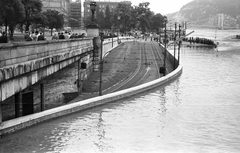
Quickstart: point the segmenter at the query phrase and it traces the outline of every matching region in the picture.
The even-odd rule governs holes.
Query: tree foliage
[[[43,12],[43,14],[46,18],[46,22],[43,23],[43,26],[45,23],[45,26],[49,28],[50,30],[51,28],[51,34],[52,32],[52,31],[55,27],[55,29],[59,29],[63,28],[64,22],[64,20],[63,15],[58,12],[59,11],[53,10],[49,10],[49,9],[45,12]]]
[[[24,7],[21,2],[20,0],[1,0],[0,3],[0,24],[4,24],[6,28],[5,29],[7,32],[7,26],[9,26],[10,34],[11,37],[9,38],[12,38],[14,30],[15,26],[16,28],[17,23],[23,20],[25,16],[24,11]]]
[[[160,32],[159,28],[163,28],[164,26],[164,18],[161,14],[157,14],[152,17],[150,25],[152,30],[158,33]]]
[[[112,24],[111,21],[112,15],[110,11],[109,7],[107,4],[106,8],[104,22],[104,29],[111,29]]]
[[[110,12],[109,6],[106,6],[105,12],[99,11],[99,9],[97,6],[96,13],[96,19],[99,26],[102,29],[110,30],[113,26],[120,29],[121,32],[124,33],[135,30],[140,30],[143,32],[141,33],[150,32],[154,32],[152,31],[159,33],[159,28],[161,28],[164,26],[163,23],[164,22],[163,17],[161,14],[156,14],[156,15],[151,11],[149,7],[150,3],[148,2],[141,3],[137,6],[132,6],[124,2],[120,2],[114,11]],[[85,24],[91,23],[89,18],[85,18]]]
[[[101,12],[98,6],[96,9],[96,22],[97,22],[100,29],[104,29],[105,22],[105,18],[104,13],[102,10]]]
[[[29,26],[35,23],[36,24],[38,24],[39,20],[40,16],[41,18],[41,13],[43,4],[42,4],[41,0],[21,0],[23,5],[24,5],[25,11],[25,18],[23,22],[21,23],[26,26],[26,31],[29,31]]]

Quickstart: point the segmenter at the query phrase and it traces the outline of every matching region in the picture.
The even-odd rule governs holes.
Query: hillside
[[[186,21],[198,24],[218,25],[217,24],[217,15],[220,14],[224,14],[224,20],[225,18],[224,24],[226,24],[230,26],[235,26],[240,23],[239,21],[240,19],[240,0],[192,0],[194,1],[190,2],[182,7],[178,12],[171,14],[167,15],[170,20],[175,21]]]

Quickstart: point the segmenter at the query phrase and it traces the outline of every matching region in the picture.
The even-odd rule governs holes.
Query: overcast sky
[[[189,2],[193,1],[191,0],[130,0],[132,2],[132,5],[138,6],[139,3],[145,2],[149,2],[150,4],[150,6],[149,6],[151,10],[152,11],[156,13],[161,13],[159,14],[165,15],[163,14],[173,13],[179,10],[181,7]],[[96,2],[99,1],[117,1],[115,0],[95,0]],[[86,0],[82,0],[82,4],[84,1]],[[126,0],[126,1],[130,1],[128,0]],[[120,0],[116,0],[119,1],[120,1]],[[76,0],[72,0],[74,1]],[[122,0],[123,2],[124,0]]]
[[[171,13],[178,11],[181,7],[189,2],[193,1],[191,0],[143,0],[145,1],[141,0],[131,0],[133,5],[137,5],[137,7],[139,3],[144,2],[149,2],[150,4],[150,6],[149,6],[151,10],[152,11],[156,13],[164,14]]]

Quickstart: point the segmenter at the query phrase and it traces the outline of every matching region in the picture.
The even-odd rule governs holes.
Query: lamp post
[[[118,25],[117,36],[117,41],[119,44],[119,35],[120,25],[119,24],[121,17],[119,14],[117,17],[118,23],[117,21]]]
[[[103,95],[102,94],[102,79],[103,65],[103,45],[104,37],[103,39],[103,34],[101,31],[100,36],[101,42],[101,46],[100,61],[100,68],[99,66],[100,71],[99,69],[100,74],[99,89],[99,96]]]
[[[164,18],[165,29],[164,34],[164,67],[163,65],[164,69],[164,73],[163,73],[165,77],[166,73],[166,53],[167,47],[166,49],[167,41],[167,18],[165,15]]]
[[[123,21],[124,19],[123,26],[123,34],[125,34],[125,30],[126,22],[125,16],[124,12],[125,14],[124,9],[121,9],[120,12],[120,16]]]
[[[175,55],[176,57],[175,53],[176,55],[176,38],[177,32],[176,34],[177,28],[177,23],[175,23],[175,27],[174,38],[174,71],[176,68],[176,60]]]
[[[144,23],[144,19],[146,14],[143,10],[141,16],[142,24],[145,25]],[[144,35],[145,36],[146,29],[145,26],[140,26],[143,28],[142,31],[142,32]]]
[[[114,31],[113,33],[114,29],[114,23],[111,28],[111,32],[112,42],[112,48],[113,46],[113,35]]]
[[[95,1],[91,1],[90,3],[90,7],[92,14],[92,21],[94,24],[94,16],[96,8],[96,6],[97,6]]]
[[[99,35],[99,29],[94,16],[96,9],[97,3],[93,1],[91,1],[89,5],[90,5],[90,8],[92,15],[91,23],[90,23],[86,26],[87,30],[87,35],[91,37],[98,37]]]

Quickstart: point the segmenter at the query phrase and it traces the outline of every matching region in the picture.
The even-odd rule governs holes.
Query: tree
[[[117,7],[116,10],[115,20],[117,21],[117,17],[120,16],[120,21],[119,23],[120,31],[125,33],[126,31],[130,31],[131,29],[131,20],[133,20],[133,18],[131,16],[131,10],[133,9],[132,6],[123,2],[120,2]]]
[[[0,5],[0,20],[5,26],[5,30],[7,34],[7,26],[9,26],[10,38],[11,40],[13,37],[14,30],[17,24],[24,19],[24,7],[20,0],[1,0]]]
[[[111,20],[112,16],[108,5],[106,6],[105,19],[104,17],[105,20],[104,25],[104,29],[111,29],[112,24],[110,18]]]
[[[153,16],[150,25],[151,23],[150,27],[151,25],[151,30],[156,32],[159,33],[159,31],[160,33],[159,28],[163,28],[164,26],[164,18],[161,14],[157,14]]]
[[[64,19],[63,15],[58,12],[59,11],[53,10],[48,9],[45,13],[44,11],[43,14],[46,18],[46,25],[50,30],[51,28],[51,34],[52,36],[52,32],[53,28],[58,29],[64,28],[63,27],[64,23]]]
[[[85,26],[92,24],[92,17],[90,16],[86,17],[84,17],[84,21],[83,21]]]
[[[32,24],[32,28],[35,29],[40,29],[41,31],[45,31],[44,30],[48,25],[47,17],[43,14],[45,13],[41,13],[41,14],[36,15],[35,19],[37,20]]]
[[[41,0],[21,0],[24,6],[25,10],[25,18],[22,24],[26,26],[26,31],[29,31],[29,26],[35,23],[38,23],[39,21],[39,17],[41,13],[43,4],[42,4]]]
[[[147,7],[151,4],[148,2],[144,2],[146,3],[140,3],[138,7],[135,7],[135,8],[137,12],[138,18],[137,16],[138,20],[138,23],[140,24],[138,24],[142,31],[142,33],[145,33],[150,27],[150,20],[153,15],[154,15],[153,12],[150,11],[150,8]]]
[[[104,12],[102,11],[101,10],[98,14],[97,22],[99,26],[100,29],[104,29],[105,23]]]

